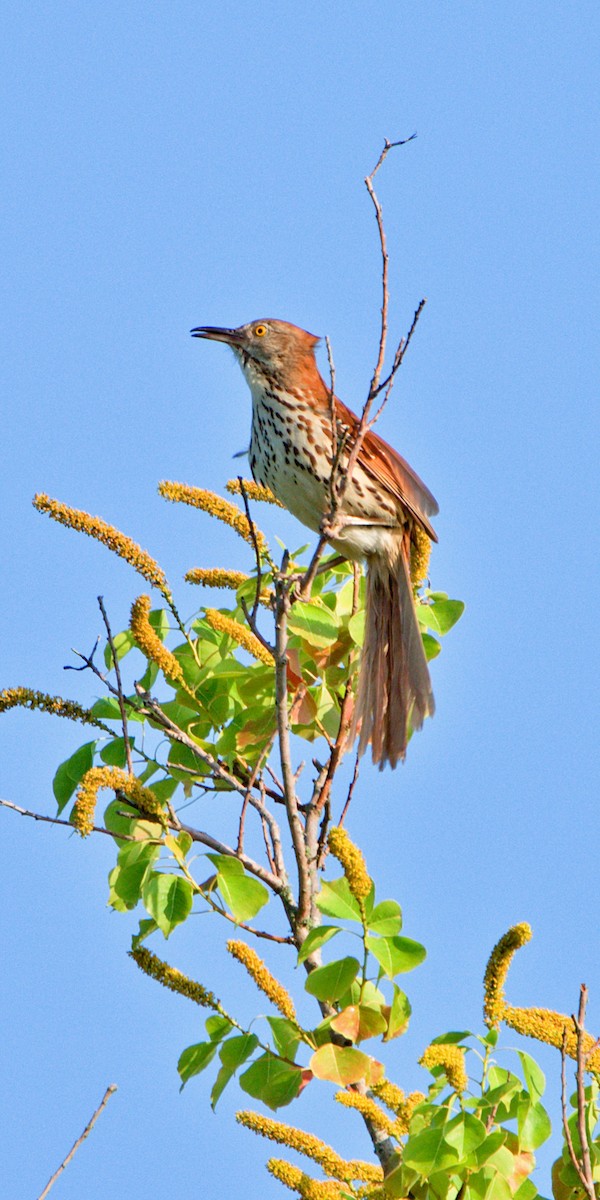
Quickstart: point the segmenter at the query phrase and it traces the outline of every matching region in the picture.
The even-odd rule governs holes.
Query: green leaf
[[[338,623],[327,608],[297,601],[291,608],[288,619],[288,625],[291,631],[299,635],[311,645],[320,648],[326,647],[338,639]]]
[[[383,1040],[387,1042],[398,1036],[401,1036],[407,1029],[412,1009],[407,995],[394,983],[394,998],[388,1014],[387,1027],[387,1031]]]
[[[124,768],[127,760],[125,741],[123,737],[119,737],[112,740],[105,744],[100,751],[100,758],[108,765]]]
[[[504,1144],[507,1134],[504,1129],[498,1129],[489,1133],[484,1141],[477,1149],[475,1155],[475,1159],[478,1166],[481,1166],[499,1150]]]
[[[459,1156],[459,1160],[465,1159],[484,1142],[487,1136],[487,1132],[485,1124],[471,1113],[463,1112],[445,1126],[445,1137],[447,1144],[454,1148]]]
[[[215,1110],[217,1102],[228,1083],[237,1070],[250,1056],[258,1044],[258,1038],[253,1034],[248,1033],[232,1037],[223,1042],[219,1051],[219,1057],[222,1064],[211,1092],[211,1107]]]
[[[545,1091],[546,1081],[544,1073],[534,1059],[528,1053],[521,1051],[517,1051],[522,1065],[528,1091],[533,1101],[539,1100]]]
[[[476,1173],[470,1176],[464,1194],[464,1200],[512,1200],[512,1194],[507,1179],[491,1166],[486,1166]]]
[[[433,605],[435,616],[440,633],[443,635],[449,631],[460,618],[464,612],[465,606],[463,602],[458,600],[443,599],[441,600],[434,600]]]
[[[433,1039],[432,1038],[431,1045],[446,1044],[457,1044],[474,1035],[469,1031],[451,1031],[439,1035]]]
[[[189,882],[179,876],[153,871],[145,881],[142,894],[144,903],[149,913],[156,921],[166,939],[176,926],[187,918],[192,908],[193,898],[192,888]]]
[[[143,885],[154,863],[160,854],[160,846],[146,841],[127,842],[119,851],[115,868],[109,873],[109,905],[117,911],[123,912],[135,908],[141,897]]]
[[[115,836],[117,841],[125,835],[128,839],[132,837],[140,841],[146,841],[151,838],[160,840],[163,833],[163,828],[160,822],[147,819],[140,819],[139,812],[123,800],[114,798],[107,807],[104,814],[104,824]]]
[[[402,936],[378,938],[372,935],[367,935],[366,940],[367,947],[377,960],[388,978],[393,979],[397,974],[410,971],[417,967],[426,957],[426,951],[424,946],[417,942]]]
[[[205,1027],[211,1042],[220,1042],[226,1037],[233,1027],[231,1022],[228,1018],[218,1014],[214,1014],[205,1020]]]
[[[550,1119],[543,1105],[538,1101],[533,1104],[526,1100],[519,1103],[517,1112],[519,1148],[523,1150],[529,1150],[534,1151],[547,1140],[551,1132],[551,1124]]]
[[[265,1053],[254,1062],[239,1078],[240,1085],[245,1092],[255,1098],[260,1100],[273,1111],[290,1103],[299,1093],[303,1075],[302,1069],[292,1064],[285,1062],[269,1053]]]
[[[431,661],[439,655],[441,651],[441,644],[433,637],[427,633],[422,633],[422,639],[426,658],[428,662]]]
[[[297,1048],[301,1039],[296,1025],[287,1018],[268,1016],[267,1020],[271,1028],[276,1049],[279,1055],[284,1058],[294,1061]]]
[[[120,661],[136,644],[131,631],[128,629],[113,635],[113,642],[115,649],[117,661]],[[110,645],[107,641],[104,651],[104,660],[106,667],[110,670],[113,666],[113,658]]]
[[[452,1169],[459,1162],[459,1154],[455,1147],[446,1142],[444,1127],[436,1127],[428,1129],[409,1138],[404,1148],[403,1161],[406,1166],[411,1166],[422,1175],[427,1177],[435,1171]]]
[[[395,900],[387,900],[379,903],[374,907],[367,921],[367,928],[373,933],[383,936],[393,936],[399,933],[402,926],[402,915],[400,907]]]
[[[58,806],[58,815],[62,812],[84,775],[93,765],[96,741],[91,741],[83,745],[58,767],[53,782],[53,790]]]
[[[323,1080],[328,1080],[344,1087],[364,1079],[368,1084],[378,1082],[383,1075],[383,1069],[381,1063],[360,1051],[350,1047],[341,1047],[331,1043],[327,1043],[314,1052],[310,1060],[310,1068],[315,1076]]]
[[[341,930],[339,926],[333,926],[323,925],[310,930],[298,953],[298,966],[302,963],[312,954],[323,946]]]
[[[184,1050],[179,1059],[177,1069],[182,1081],[182,1089],[191,1077],[200,1073],[206,1068],[215,1056],[217,1049],[217,1043],[206,1042],[193,1045]]]
[[[358,903],[350,891],[346,878],[342,877],[331,882],[323,881],[321,885],[321,889],[316,898],[317,907],[326,915],[356,921],[362,924],[360,909]]]
[[[347,629],[350,635],[355,644],[362,647],[364,643],[365,629],[365,614],[364,610],[358,610],[348,621]]]
[[[150,918],[141,918],[139,924],[138,933],[132,936],[132,950],[137,949],[147,937],[157,930],[158,926],[154,920]]]
[[[349,956],[313,970],[308,976],[305,982],[305,990],[311,995],[322,1001],[335,1001],[348,989],[356,977],[360,965],[357,959]]]
[[[248,876],[239,860],[231,856],[212,854],[206,855],[217,868],[217,885],[220,893],[237,921],[246,922],[252,919],[269,901],[269,892],[259,881]]]
[[[121,714],[117,698],[110,696],[99,698],[90,709],[94,716],[103,720],[115,720],[121,723]],[[142,714],[138,714],[135,709],[128,706],[128,720],[132,720],[143,723],[146,719]]]

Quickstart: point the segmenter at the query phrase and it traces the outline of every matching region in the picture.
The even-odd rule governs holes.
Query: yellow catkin
[[[271,1001],[278,1008],[282,1015],[292,1021],[296,1021],[296,1014],[293,1002],[287,991],[274,977],[254,950],[244,942],[237,940],[228,940],[227,949],[232,956],[243,965],[258,987]]]
[[[512,958],[517,949],[523,946],[531,939],[532,931],[528,923],[520,923],[510,928],[496,944],[488,961],[484,977],[484,1020],[490,1028],[497,1027],[503,1017],[505,1005],[504,994],[504,984]]]
[[[393,1124],[394,1136],[398,1137],[404,1134],[408,1133],[411,1119],[414,1108],[425,1100],[424,1093],[417,1091],[413,1092],[406,1096],[402,1090],[390,1081],[385,1080],[372,1086],[372,1090],[380,1101],[395,1114],[396,1120]]]
[[[244,583],[248,581],[250,576],[244,572],[214,568],[205,569],[195,568],[187,572],[184,577],[185,581],[190,583],[217,588],[236,590]]]
[[[505,1005],[502,1020],[520,1034],[562,1049],[564,1035],[566,1030],[565,1053],[575,1059],[577,1055],[577,1037],[572,1018],[556,1011],[539,1008],[522,1008]],[[583,1052],[589,1055],[587,1062],[587,1069],[595,1073],[600,1072],[600,1047],[593,1049],[596,1045],[596,1039],[586,1031],[583,1035]]]
[[[253,657],[264,664],[272,667],[274,660],[270,652],[251,631],[232,618],[226,616],[215,609],[209,608],[205,610],[205,619],[214,630],[225,634],[234,640]]]
[[[372,885],[372,881],[368,874],[365,861],[362,853],[352,841],[343,827],[332,827],[329,832],[328,839],[329,848],[332,854],[342,865],[350,890],[357,900],[362,901],[369,895]]]
[[[397,1132],[396,1123],[390,1119],[373,1099],[353,1091],[340,1091],[335,1094],[335,1100],[343,1106],[357,1111],[364,1117],[372,1122],[378,1129],[383,1131],[388,1136],[395,1136]]]
[[[389,1110],[397,1114],[405,1106],[405,1095],[404,1091],[390,1081],[384,1080],[372,1086],[372,1090],[377,1096],[386,1106]]]
[[[130,628],[136,642],[146,657],[156,664],[167,678],[188,690],[184,678],[182,667],[175,657],[162,642],[151,625],[149,619],[151,608],[151,598],[147,595],[141,595],[134,602],[131,609]]]
[[[201,984],[190,979],[184,974],[161,960],[145,947],[141,946],[129,952],[132,958],[143,972],[157,981],[163,986],[190,999],[199,1005],[220,1012],[221,1008],[220,1003],[216,997]]]
[[[269,503],[280,507],[284,507],[281,503],[274,495],[269,488],[249,480],[242,480],[243,486],[247,498],[255,501]],[[242,495],[242,489],[239,478],[228,480],[226,486],[226,490],[231,494],[238,495]]]
[[[249,581],[252,577],[245,573],[237,571],[213,568],[204,569],[199,568],[189,570],[184,577],[186,582],[203,586],[236,590],[243,584]],[[271,600],[274,594],[272,590],[266,589],[259,594],[259,604],[267,608],[271,608]]]
[[[267,1168],[274,1177],[291,1190],[296,1192],[305,1200],[338,1200],[345,1194],[341,1185],[332,1181],[318,1181],[308,1176],[298,1168],[283,1160],[271,1159],[267,1161]]]
[[[92,767],[83,777],[78,789],[71,819],[83,838],[92,832],[97,795],[101,788],[110,788],[124,793],[143,814],[164,821],[162,806],[152,790],[143,786],[139,780],[118,767]]]
[[[428,577],[431,543],[430,539],[420,526],[414,525],[411,544],[410,563],[410,573],[413,586],[418,589],[425,583]]]
[[[103,544],[126,561],[151,584],[169,598],[171,594],[164,573],[156,561],[133,540],[99,517],[92,516],[85,511],[74,509],[42,493],[38,493],[34,498],[33,503],[35,508],[65,526],[87,534]]]
[[[347,1161],[343,1159],[331,1148],[314,1135],[248,1110],[236,1113],[236,1119],[240,1124],[264,1137],[283,1145],[310,1158],[321,1166],[326,1175],[343,1182],[349,1183],[354,1180],[366,1182],[381,1182],[383,1178],[382,1168],[375,1164],[353,1160]]]
[[[468,1079],[465,1064],[465,1049],[455,1045],[443,1044],[429,1045],[419,1060],[420,1065],[428,1069],[441,1067],[446,1075],[448,1082],[455,1092],[461,1094],[468,1088]]]
[[[206,512],[234,529],[250,545],[254,545],[248,520],[244,513],[235,505],[209,490],[171,481],[161,481],[158,488],[159,493],[162,497],[171,501],[185,503]],[[254,527],[257,545],[261,554],[266,548],[266,540],[261,531]]]
[[[112,730],[100,720],[93,716],[90,710],[85,709],[75,702],[24,687],[17,687],[0,690],[0,713],[7,711],[15,707],[22,707],[32,710],[39,710],[44,712],[98,727],[112,734]]]

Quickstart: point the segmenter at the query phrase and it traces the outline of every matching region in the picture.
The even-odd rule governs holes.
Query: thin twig
[[[582,1155],[582,1166],[581,1179],[590,1200],[595,1200],[595,1191],[586,1119],[585,1077],[586,1059],[584,1047],[585,1020],[588,992],[587,986],[582,984],[580,990],[580,999],[578,1016],[572,1018],[574,1023],[577,1037],[577,1065],[576,1070],[577,1092],[577,1123]]]
[[[349,788],[345,804],[339,819],[338,823],[341,827],[343,824],[352,800],[354,790],[358,779],[360,766],[360,756],[358,752],[355,761],[353,776]]]
[[[256,633],[255,625],[261,590],[262,580],[262,571],[261,556],[253,520],[251,514],[248,496],[244,484],[243,476],[239,475],[238,480],[243,501],[253,547],[255,555],[257,575],[256,576],[256,585],[252,611],[250,615],[244,602],[242,606],[252,631]]]
[[[51,1188],[61,1174],[73,1158],[79,1147],[88,1136],[97,1120],[106,1106],[110,1098],[117,1091],[117,1086],[113,1084],[108,1087],[100,1104],[94,1113],[80,1136],[76,1141],[68,1154],[52,1176],[43,1191],[38,1198],[38,1200],[45,1200]]]
[[[128,772],[131,777],[134,773],[133,768],[131,746],[129,738],[126,709],[119,662],[109,621],[102,596],[98,596],[98,602],[106,630],[117,682],[118,703],[120,711]]]
[[[289,592],[290,582],[286,577],[289,557],[285,550],[280,574],[276,580],[276,650],[275,663],[276,705],[280,761],[283,783],[283,793],[296,863],[298,876],[297,926],[295,932],[305,926],[309,918],[311,901],[310,876],[303,826],[300,816],[291,759],[289,718],[287,696],[287,621],[291,602]]]
[[[21,807],[4,799],[0,799],[0,806],[10,809],[21,815],[28,817],[34,820],[69,828],[71,832],[76,832],[75,827],[71,821],[55,817],[46,816]],[[106,828],[93,825],[91,832],[101,833],[112,838],[116,836],[114,832]],[[122,833],[118,833],[119,840],[133,841],[138,840],[132,836]]]

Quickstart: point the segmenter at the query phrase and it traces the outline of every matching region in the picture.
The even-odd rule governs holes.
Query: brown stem
[[[128,772],[131,777],[134,773],[133,768],[131,748],[128,732],[127,716],[119,662],[115,646],[109,621],[102,596],[98,596],[98,602],[106,630],[117,682],[117,695],[120,712]]]
[[[298,873],[298,899],[295,934],[298,935],[309,919],[311,900],[310,878],[304,832],[299,812],[294,775],[291,762],[289,718],[287,696],[287,622],[291,602],[289,593],[290,581],[285,577],[289,559],[287,550],[283,558],[281,572],[276,582],[276,653],[275,660],[277,724],[284,799]]]
[[[4,799],[0,799],[0,806],[7,808],[36,821],[40,821],[54,825],[58,825],[69,828],[73,832],[76,830],[71,821],[55,817],[43,815],[31,810],[26,809]],[[106,828],[98,826],[92,826],[91,832],[101,833],[112,838],[116,837],[114,832]],[[119,840],[133,841],[137,840],[133,836],[119,833]]]
[[[117,1085],[109,1085],[100,1104],[94,1113],[80,1136],[76,1141],[68,1154],[54,1173],[37,1200],[45,1200],[50,1190],[60,1175],[68,1165],[83,1142],[88,1136],[97,1120],[106,1106],[111,1096],[117,1091]]]

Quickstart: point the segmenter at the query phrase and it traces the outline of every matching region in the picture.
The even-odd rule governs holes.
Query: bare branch
[[[584,1046],[585,1020],[588,992],[586,985],[582,984],[580,990],[580,999],[578,1016],[573,1018],[577,1039],[576,1079],[577,1083],[577,1124],[582,1153],[582,1167],[580,1178],[590,1200],[595,1200],[595,1191],[586,1119],[585,1077],[586,1059]]]
[[[275,659],[277,724],[284,799],[298,873],[297,933],[308,922],[311,905],[311,886],[304,832],[299,812],[294,776],[291,761],[289,719],[287,697],[287,621],[291,603],[289,591],[290,581],[286,576],[289,557],[285,550],[280,574],[276,580],[276,655]]]
[[[58,826],[63,826],[69,828],[72,833],[76,832],[74,826],[69,820],[43,815],[21,807],[12,802],[0,798],[0,806],[10,809],[21,815],[28,817],[34,820],[43,822]],[[93,825],[91,832],[101,833],[112,838],[116,837],[114,832],[106,828]],[[138,840],[133,837],[123,833],[119,833],[119,840],[133,841]]]
[[[51,1177],[46,1186],[38,1198],[38,1200],[45,1200],[49,1192],[53,1185],[70,1162],[80,1146],[88,1136],[97,1120],[106,1106],[110,1098],[117,1091],[117,1086],[113,1084],[108,1087],[100,1104],[92,1116],[79,1138],[77,1139],[69,1153]]]
[[[102,596],[98,596],[98,602],[105,626],[117,682],[117,688],[118,702],[120,711],[127,766],[130,777],[134,774],[133,769],[131,747],[128,732],[127,716],[119,662],[115,646],[109,621]]]

